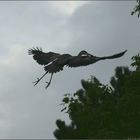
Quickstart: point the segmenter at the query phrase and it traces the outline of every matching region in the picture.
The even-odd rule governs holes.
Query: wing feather
[[[118,58],[124,55],[127,51],[127,50],[124,51],[110,56],[100,57],[100,60],[109,59],[113,59]]]
[[[35,59],[37,63],[41,65],[46,65],[51,62],[55,60],[59,55],[60,57],[60,54],[52,52],[50,52],[46,53],[41,50],[43,49],[36,47],[38,48],[33,48],[28,50],[28,54],[31,55],[33,55],[34,61]]]

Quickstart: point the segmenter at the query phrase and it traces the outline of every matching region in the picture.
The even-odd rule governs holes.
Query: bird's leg
[[[34,82],[32,83],[35,83],[34,86],[38,84],[41,79],[49,72],[47,71],[44,75],[39,78],[36,78],[38,79]]]
[[[52,78],[53,74],[52,72],[49,82],[45,82],[47,83],[47,86],[45,88],[47,89],[51,83]]]

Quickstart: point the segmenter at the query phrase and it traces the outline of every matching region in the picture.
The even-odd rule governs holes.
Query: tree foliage
[[[137,4],[134,8],[134,9],[131,13],[131,15],[137,14],[137,15],[139,19],[140,13],[140,0],[136,0]]]
[[[131,58],[133,62],[131,66],[135,67],[136,70],[130,71],[128,67],[117,67],[115,70],[115,74],[110,81],[110,85],[105,85],[101,83],[97,78],[92,76],[91,79],[81,81],[82,88],[73,94],[65,94],[65,95],[62,101],[63,108],[62,111],[65,111],[69,115],[71,122],[69,125],[66,125],[64,121],[60,120],[55,121],[58,128],[54,131],[54,136],[58,139],[78,139],[89,138],[87,139],[96,138],[112,138],[110,139],[117,138],[140,138],[140,80],[140,58],[139,54]]]

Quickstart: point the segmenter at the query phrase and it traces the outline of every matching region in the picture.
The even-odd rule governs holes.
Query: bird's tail
[[[99,58],[100,60],[109,59],[113,59],[121,57],[128,51],[126,50],[120,53],[115,54],[110,56],[101,57]]]

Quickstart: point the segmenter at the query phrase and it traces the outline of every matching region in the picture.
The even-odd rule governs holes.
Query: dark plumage
[[[80,52],[77,56],[72,56],[69,54],[62,54],[52,52],[44,53],[41,48],[32,48],[34,49],[29,49],[28,52],[29,55],[33,55],[34,60],[36,60],[38,64],[43,65],[44,65],[44,69],[46,72],[42,77],[37,79],[38,80],[33,83],[35,83],[34,86],[48,73],[51,73],[51,77],[49,82],[46,83],[48,83],[46,87],[46,88],[50,85],[52,78],[53,74],[62,70],[64,70],[63,69],[65,65],[69,67],[73,67],[86,66],[94,63],[100,60],[111,59],[119,58],[125,54],[127,50],[123,51],[123,52],[112,55],[111,56],[99,57],[94,56],[88,53],[84,50]]]
[[[40,48],[36,47],[38,48],[29,49],[28,52],[29,55],[33,55],[34,60],[36,60],[38,64],[45,65],[46,65],[57,58],[59,55],[60,57],[60,54],[52,52],[44,53],[41,48]]]
[[[45,66],[44,68],[46,72],[47,71],[50,73],[55,73],[60,71],[63,70],[63,67],[68,64],[72,57],[72,56],[68,54],[65,54],[61,55],[50,64]]]
[[[78,56],[76,56],[72,57],[72,58],[67,65],[67,66],[72,67],[86,66],[97,62],[101,60],[109,59],[113,59],[118,58],[122,56],[126,53],[127,50],[124,51],[120,53],[115,54],[110,56],[101,57],[97,57],[92,55],[88,53],[87,52],[87,56],[85,50],[82,54],[81,52],[83,51],[80,52]]]

